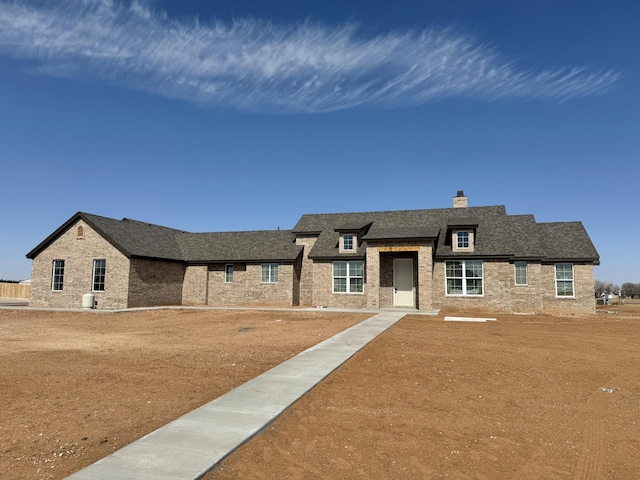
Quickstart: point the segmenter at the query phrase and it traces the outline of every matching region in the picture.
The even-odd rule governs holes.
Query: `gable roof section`
[[[294,261],[303,249],[293,244],[293,238],[290,231],[269,231],[206,233],[192,233],[129,219],[118,220],[86,213],[78,212],[28,254],[27,258],[34,258],[64,232],[81,219],[127,257],[148,258],[175,261],[205,263],[219,261]]]
[[[544,246],[546,259],[550,261],[581,261],[592,262],[596,265],[599,265],[599,255],[581,222],[554,222],[552,223],[542,223],[538,224],[539,233],[541,238],[542,245]]]

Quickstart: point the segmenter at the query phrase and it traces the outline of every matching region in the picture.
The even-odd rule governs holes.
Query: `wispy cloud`
[[[603,93],[621,79],[621,73],[570,67],[533,72],[506,60],[496,51],[457,31],[446,29],[429,29],[422,31],[395,31],[376,36],[365,36],[353,25],[329,26],[306,23],[283,25],[252,19],[201,24],[195,18],[192,22],[174,20],[145,2],[135,1],[125,4],[115,0],[0,1],[0,55],[31,61],[38,71],[51,75],[96,78],[124,86],[197,103],[251,111],[316,112],[345,109],[364,104],[391,107],[425,103],[443,98],[460,97],[490,101],[505,99],[546,99],[563,100]]]

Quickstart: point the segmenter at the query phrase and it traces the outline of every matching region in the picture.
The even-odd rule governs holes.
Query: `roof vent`
[[[468,205],[468,197],[464,195],[464,194],[463,190],[458,190],[457,192],[457,196],[453,198],[453,207],[456,208],[466,208]]]

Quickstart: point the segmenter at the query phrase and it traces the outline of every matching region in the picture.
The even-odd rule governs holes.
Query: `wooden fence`
[[[0,298],[11,298],[28,299],[30,294],[30,285],[28,284],[8,283],[0,282]]]

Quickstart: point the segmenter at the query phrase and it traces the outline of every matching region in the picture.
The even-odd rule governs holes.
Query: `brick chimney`
[[[453,198],[453,207],[456,208],[466,208],[468,205],[468,197],[463,194],[465,193],[461,190],[460,189],[457,193],[456,197]]]

